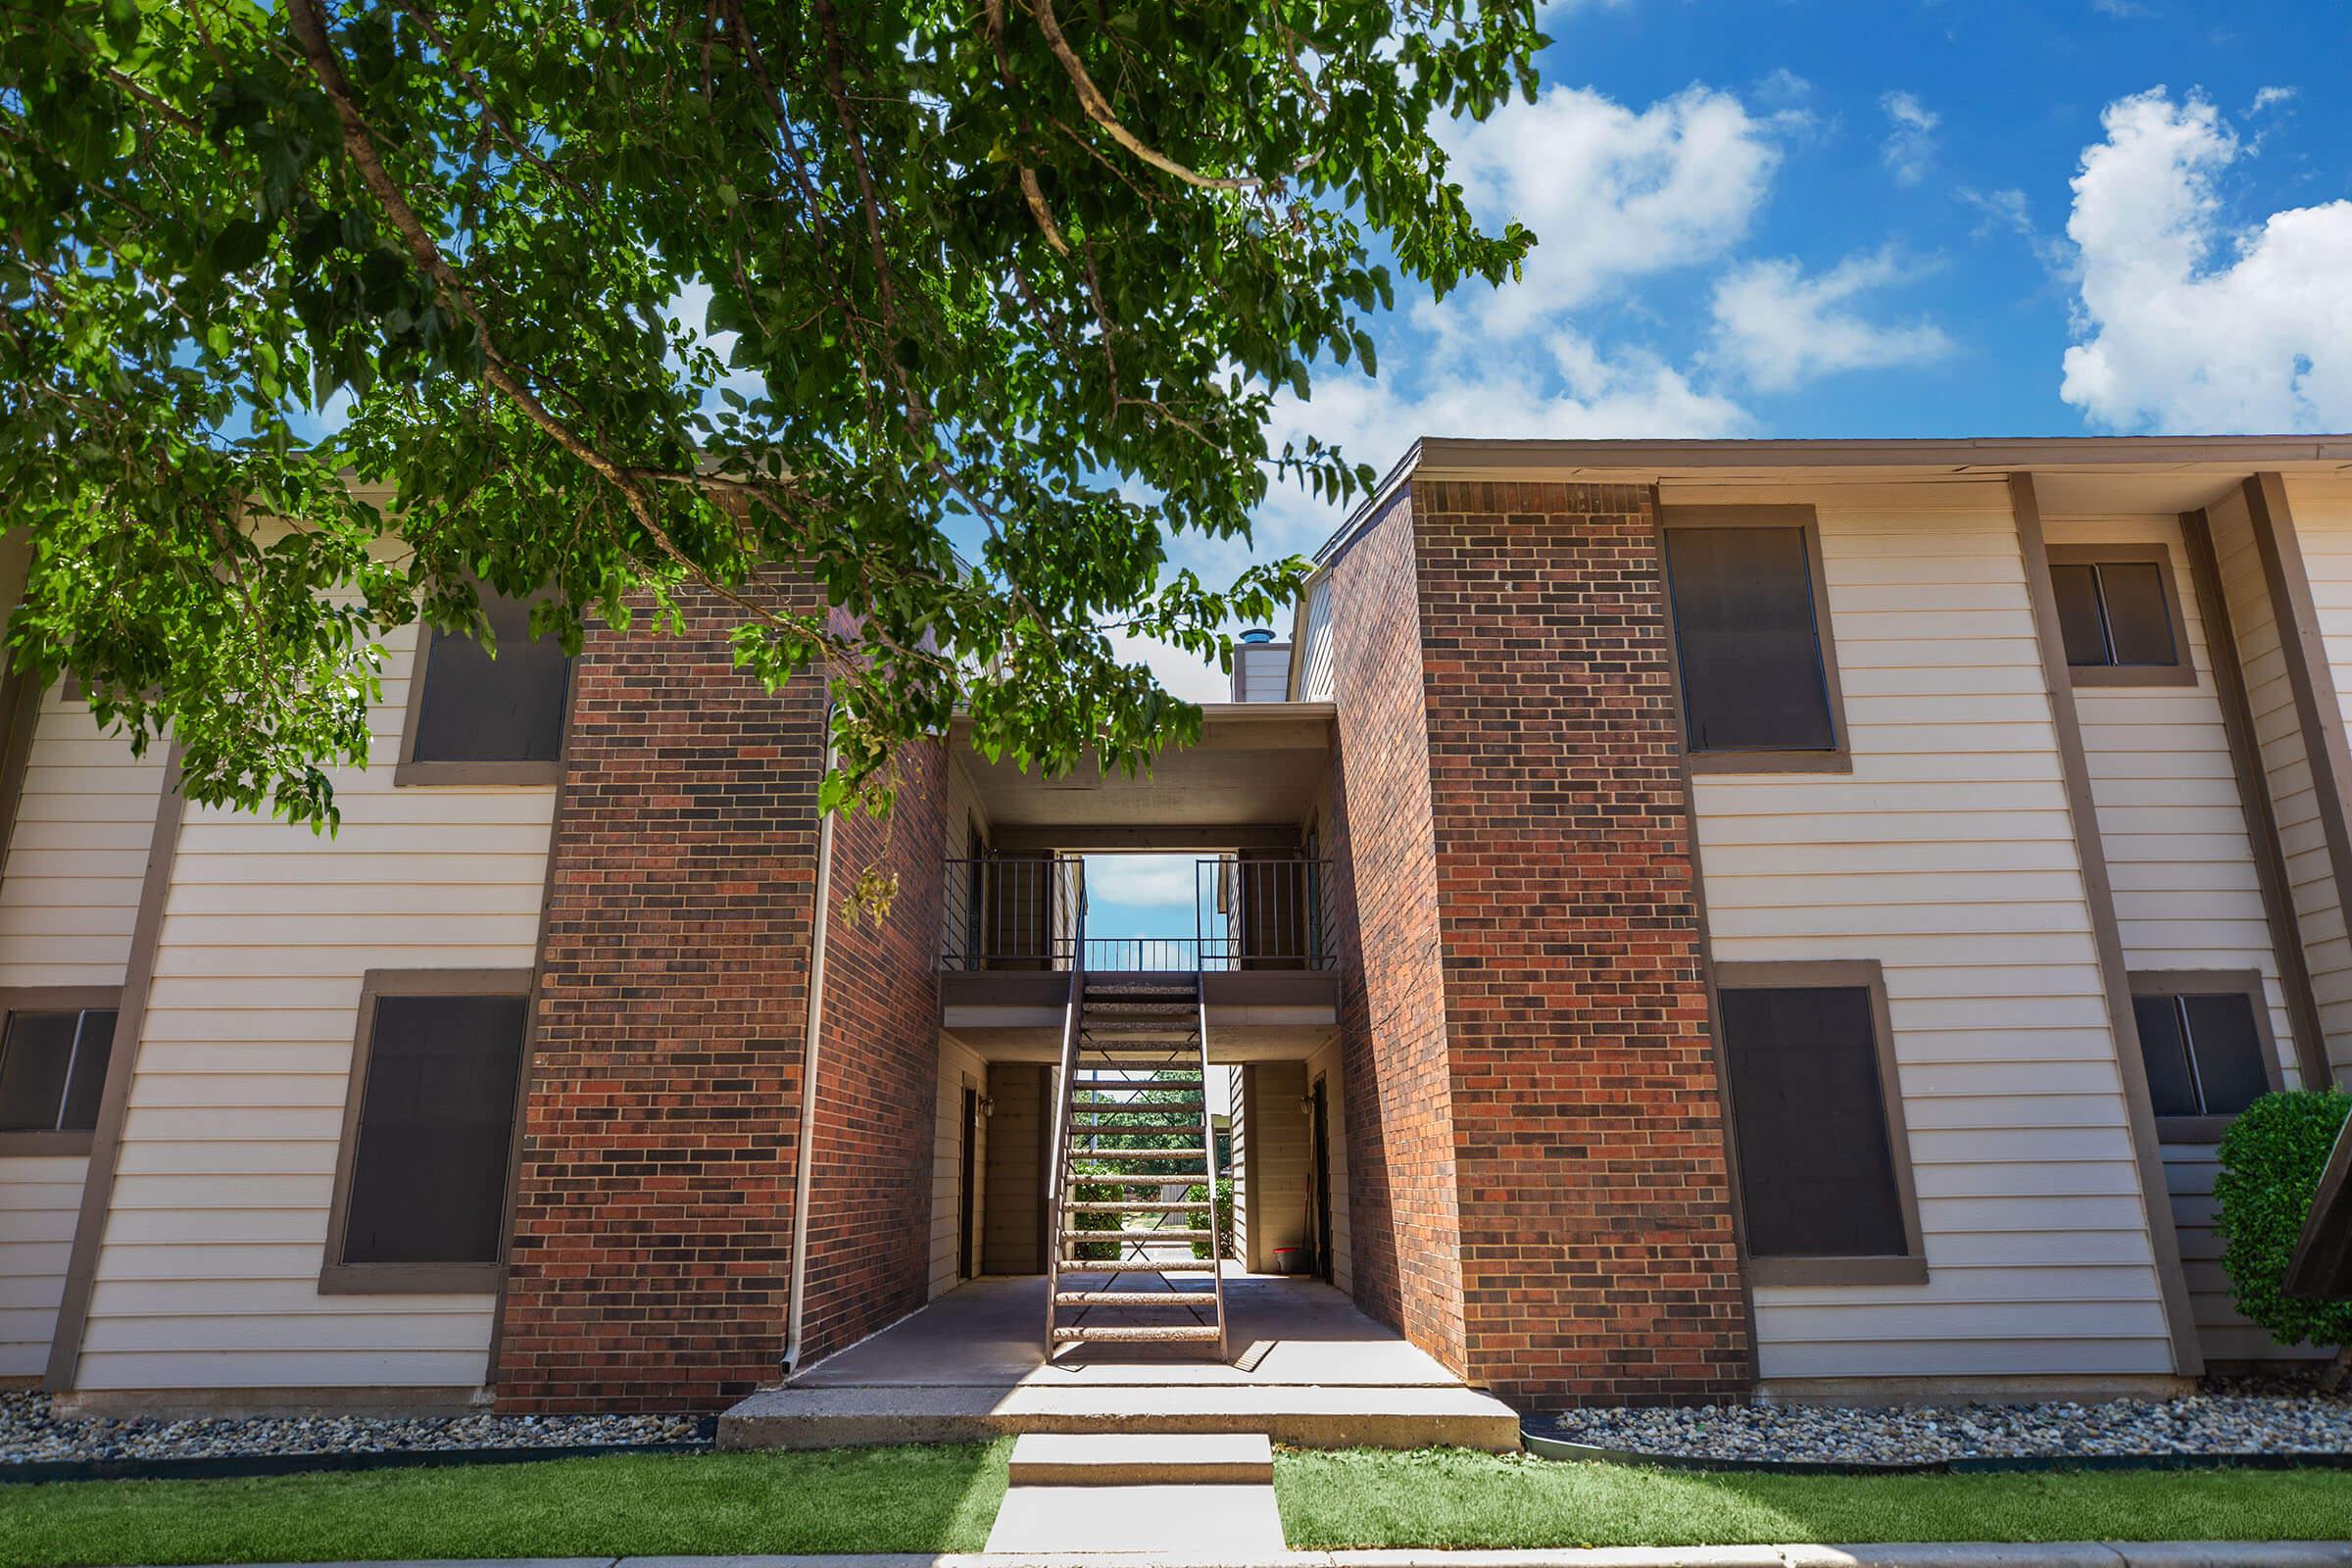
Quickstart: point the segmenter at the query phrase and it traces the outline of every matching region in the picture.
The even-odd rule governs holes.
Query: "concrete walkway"
[[[2352,1542],[2080,1543],[2015,1544],[1990,1543],[1648,1547],[1503,1551],[1405,1550],[1354,1551],[1288,1551],[1233,1557],[1029,1553],[604,1557],[260,1565],[253,1568],[2352,1568]]]

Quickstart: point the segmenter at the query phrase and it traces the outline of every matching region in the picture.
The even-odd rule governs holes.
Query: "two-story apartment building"
[[[1242,1268],[1311,1267],[1460,1377],[1522,1403],[2169,1389],[2208,1368],[2278,1353],[2230,1310],[2208,1198],[2218,1129],[2255,1094],[2351,1073],[2352,438],[1885,442],[1422,442],[1324,549],[1292,638],[1247,651],[1236,696],[1148,777],[1027,778],[951,733],[913,759],[893,826],[816,818],[823,694],[810,682],[772,697],[733,669],[718,610],[676,636],[598,632],[573,662],[511,637],[495,663],[462,641],[395,637],[371,767],[340,776],[337,837],[181,803],[166,756],[134,759],[68,689],[10,693],[0,761],[0,1376],[38,1380],[85,1406],[495,1400],[513,1410],[708,1407],[861,1339],[978,1276],[1039,1273],[1073,1255],[1072,1140],[1126,1094],[1114,1048],[1160,1051],[1172,1121],[1210,1133],[1205,1080],[1229,1081]],[[1083,858],[1139,850],[1198,858],[1198,912],[1155,938],[1089,931]],[[879,858],[903,889],[887,921],[842,919],[830,884]],[[1179,1179],[1095,1207],[1198,1215]],[[1152,1312],[1097,1283],[1079,1308]]]

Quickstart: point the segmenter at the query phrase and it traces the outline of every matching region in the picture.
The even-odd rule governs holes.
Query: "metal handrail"
[[[939,966],[950,971],[993,968],[1064,969],[1074,961],[1079,936],[1078,909],[1085,897],[1083,858],[1072,857],[972,857],[948,858],[942,865],[945,880]]]
[[[1058,1087],[1052,1144],[1052,1180],[1049,1187],[1049,1250],[1047,1261],[1047,1319],[1044,1357],[1050,1363],[1054,1354],[1058,1317],[1059,1279],[1065,1200],[1072,1163],[1066,1151],[1069,1123],[1074,1107],[1076,1058],[1080,1038],[1080,1021],[1084,1004],[1086,965],[1083,934],[1086,906],[1082,883],[1077,904],[1073,950],[1059,1067]]]
[[[1197,861],[1195,906],[1200,967],[1204,970],[1274,969],[1328,969],[1336,966],[1335,917],[1329,883],[1330,860],[1303,857],[1277,858],[1226,857]]]
[[[1208,1201],[1205,1229],[1209,1237],[1209,1257],[1216,1321],[1218,1330],[1217,1358],[1221,1363],[1229,1360],[1229,1332],[1222,1302],[1222,1239],[1218,1223],[1218,1173],[1213,1120],[1208,1109],[1208,1030],[1205,1004],[1205,986],[1197,970],[1197,1038],[1201,1086],[1201,1125],[1205,1172],[1203,1190]]]

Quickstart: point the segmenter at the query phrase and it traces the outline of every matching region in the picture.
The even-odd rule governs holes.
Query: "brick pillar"
[[[1708,1030],[1697,898],[1656,531],[1646,488],[1565,484],[1415,482],[1413,505],[1460,1216],[1467,1360],[1470,1376],[1510,1398],[1536,1404],[1717,1398],[1741,1394],[1752,1382],[1751,1337],[1735,1240],[1720,1090]]]
[[[788,1275],[817,837],[815,793],[824,746],[822,682],[806,676],[775,697],[734,667],[726,635],[740,617],[723,605],[694,604],[683,633],[593,631],[576,669],[522,1126],[510,1261],[491,1371],[502,1408],[519,1411],[712,1409],[776,1375],[787,1329]],[[876,858],[901,869],[902,898],[885,926],[831,924],[808,1311],[812,1352],[846,1344],[920,1301],[935,1088],[940,771],[934,754],[914,759],[885,858],[879,827],[854,818],[836,827],[836,890]]]
[[[1419,611],[1414,557],[1412,500],[1401,495],[1334,564],[1334,629],[1339,739],[1324,828],[1334,868],[1354,1291],[1360,1302],[1458,1374],[1465,1369],[1457,1188]]]
[[[1333,564],[1340,751],[1330,814],[1343,920],[1343,1026],[1358,1296],[1448,1366],[1525,1405],[1702,1399],[1740,1396],[1752,1383],[1751,1336],[1734,1236],[1720,1096],[1707,1026],[1697,902],[1658,556],[1647,491],[1637,487],[1415,481]]]

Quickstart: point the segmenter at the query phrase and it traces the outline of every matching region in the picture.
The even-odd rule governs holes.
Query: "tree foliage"
[[[1226,661],[1231,620],[1264,618],[1297,588],[1300,563],[1256,566],[1216,584],[1168,566],[1171,534],[1239,541],[1272,482],[1344,501],[1372,477],[1323,442],[1268,447],[1269,399],[1337,367],[1373,370],[1367,317],[1406,285],[1434,292],[1512,275],[1533,236],[1474,223],[1428,126],[1533,91],[1533,0],[0,0],[0,521],[33,541],[27,603],[8,631],[13,658],[45,680],[68,669],[139,745],[171,728],[194,798],[331,822],[328,765],[362,763],[383,632],[416,618],[483,636],[475,586],[543,595],[532,629],[576,647],[588,620],[675,622],[681,606],[715,596],[735,618],[738,662],[773,683],[814,664],[832,680],[841,758],[826,804],[860,786],[886,798],[891,750],[967,709],[982,748],[1057,771],[1091,752],[1119,766],[1197,733],[1198,715],[1114,653],[1113,633],[1140,633]],[[791,573],[822,584],[824,610],[787,591]],[[956,528],[981,541],[969,564],[950,547]]]
[[[2214,1192],[2225,1248],[2222,1260],[2237,1310],[2282,1344],[2352,1348],[2352,1302],[2303,1299],[2285,1296],[2280,1289],[2334,1142],[2352,1109],[2352,1096],[2330,1090],[2273,1094],[2257,1100],[2232,1121],[2220,1144]]]

